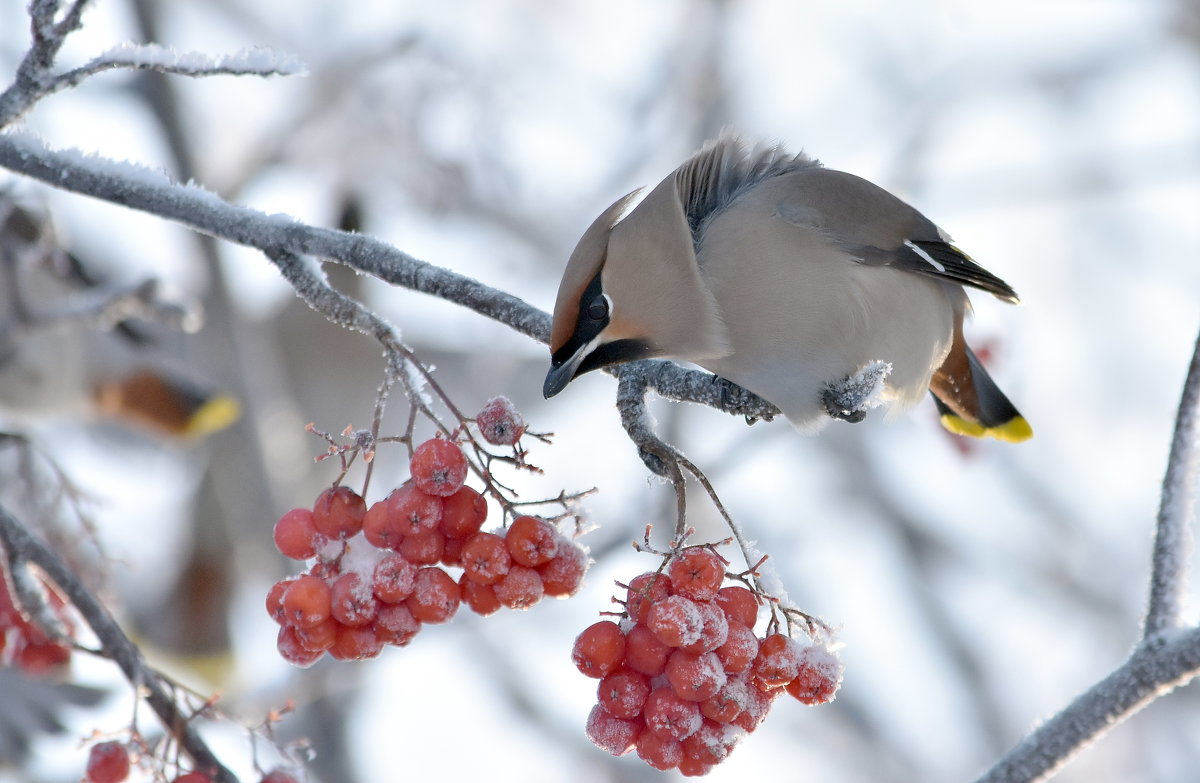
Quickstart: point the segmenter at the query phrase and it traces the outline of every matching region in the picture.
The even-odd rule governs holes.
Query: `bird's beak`
[[[593,342],[583,345],[567,358],[553,361],[545,379],[543,389],[543,394],[546,399],[553,397],[562,391],[575,376],[578,367],[593,347]]]

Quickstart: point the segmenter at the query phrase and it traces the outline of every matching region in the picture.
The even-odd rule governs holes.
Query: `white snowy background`
[[[1029,729],[1120,663],[1140,636],[1158,491],[1179,392],[1200,315],[1200,11],[1191,0],[1018,0],[1002,3],[580,0],[461,0],[455,3],[98,0],[62,56],[76,65],[142,34],[135,8],[151,18],[157,44],[219,56],[262,45],[299,58],[307,74],[277,79],[168,77],[193,179],[234,202],[331,226],[348,197],[362,205],[363,232],[550,309],[561,268],[581,231],[616,196],[660,178],[722,127],[781,143],[879,183],[917,206],[1023,297],[1016,308],[977,295],[971,340],[990,347],[992,372],[1036,429],[1028,444],[971,443],[965,452],[940,430],[931,402],[902,417],[831,425],[815,438],[797,435],[783,422],[750,426],[703,408],[656,405],[661,430],[710,475],[732,512],[773,559],[794,601],[841,628],[847,679],[834,705],[810,709],[781,698],[763,726],[710,775],[711,781],[970,781]],[[94,496],[104,541],[119,560],[113,597],[127,614],[153,617],[198,529],[225,526],[237,590],[230,621],[237,668],[221,688],[229,710],[251,721],[292,697],[299,709],[282,727],[312,736],[319,756],[311,780],[615,781],[673,777],[590,748],[581,730],[596,687],[569,664],[572,637],[609,606],[613,585],[656,564],[628,547],[647,523],[670,524],[670,490],[648,477],[618,425],[611,377],[589,374],[549,403],[540,398],[545,348],[447,303],[348,276],[342,280],[397,325],[467,411],[496,394],[511,396],[535,428],[559,434],[531,455],[547,474],[520,487],[532,494],[599,486],[587,503],[596,562],[583,592],[569,601],[424,630],[410,647],[365,664],[329,664],[298,673],[279,660],[261,596],[290,567],[270,550],[270,526],[282,510],[310,502],[334,470],[310,463],[321,444],[301,431],[307,420],[331,430],[366,424],[382,369],[376,346],[309,313],[260,255],[218,245],[234,311],[209,304],[210,323],[174,360],[198,376],[227,387],[251,366],[248,421],[197,446],[170,447],[52,412],[35,418],[0,399],[0,422],[32,431]],[[193,234],[153,217],[25,184],[0,171],[0,180],[46,201],[67,244],[116,280],[158,275],[172,292],[207,300],[216,287]],[[113,72],[43,102],[24,122],[50,144],[181,171],[139,76]],[[1200,767],[1200,705],[1194,685],[1163,699],[1115,730],[1060,773],[1060,781],[1192,781]],[[86,754],[78,738],[128,721],[130,700],[107,664],[77,658],[79,677],[114,688],[104,711],[71,713],[73,735],[40,744],[33,768],[0,771],[0,780],[76,780]],[[9,81],[29,36],[22,1],[0,0],[0,80]],[[210,735],[236,772],[251,774],[245,735],[226,728]],[[711,539],[724,533],[698,495],[692,521]],[[382,456],[380,476],[403,479],[401,462]],[[214,330],[236,335],[236,346],[205,337]]]

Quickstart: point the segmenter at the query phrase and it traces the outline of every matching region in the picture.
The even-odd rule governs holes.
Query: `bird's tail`
[[[957,324],[952,347],[943,364],[934,374],[930,386],[943,426],[955,434],[977,437],[989,436],[1008,442],[1022,442],[1032,437],[1032,427],[998,387],[962,337],[961,324]]]

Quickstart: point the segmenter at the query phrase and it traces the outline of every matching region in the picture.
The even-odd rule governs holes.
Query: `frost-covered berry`
[[[667,573],[673,593],[697,601],[710,601],[715,598],[724,578],[724,564],[718,556],[706,547],[691,547],[684,550],[668,564]]]
[[[318,544],[313,512],[305,508],[296,508],[285,513],[276,523],[273,530],[273,537],[277,550],[286,557],[297,560],[304,560],[315,556]]]
[[[367,509],[364,499],[348,487],[336,486],[327,489],[319,495],[313,507],[313,521],[316,532],[330,539],[342,539],[351,537],[360,531]]]
[[[597,622],[582,631],[576,639],[572,654],[572,658],[577,667],[584,675],[600,679],[621,667],[625,654],[625,635],[616,623],[606,620]]]
[[[491,444],[510,446],[515,445],[526,430],[526,425],[521,415],[507,397],[497,396],[488,401],[476,416],[476,423],[484,440]]]
[[[467,476],[468,466],[466,457],[459,446],[451,441],[440,438],[434,438],[423,443],[417,447],[410,462],[410,469],[413,481],[419,490],[428,494],[443,497],[454,495],[463,485]]]
[[[786,684],[785,688],[789,694],[804,704],[815,705],[832,701],[841,683],[843,672],[843,665],[838,657],[823,646],[814,645],[805,648],[801,651],[799,672],[795,678]]]

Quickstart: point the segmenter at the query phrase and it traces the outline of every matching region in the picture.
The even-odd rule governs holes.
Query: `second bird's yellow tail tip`
[[[202,437],[223,430],[237,421],[241,414],[240,406],[237,400],[231,396],[225,395],[219,395],[208,400],[193,413],[187,425],[187,435],[193,437]]]
[[[955,434],[978,438],[989,436],[1007,442],[1016,443],[1026,441],[1033,436],[1032,428],[1024,417],[1018,416],[1000,425],[993,427],[986,427],[977,422],[971,421],[951,413],[941,415],[941,423],[949,431]]]

